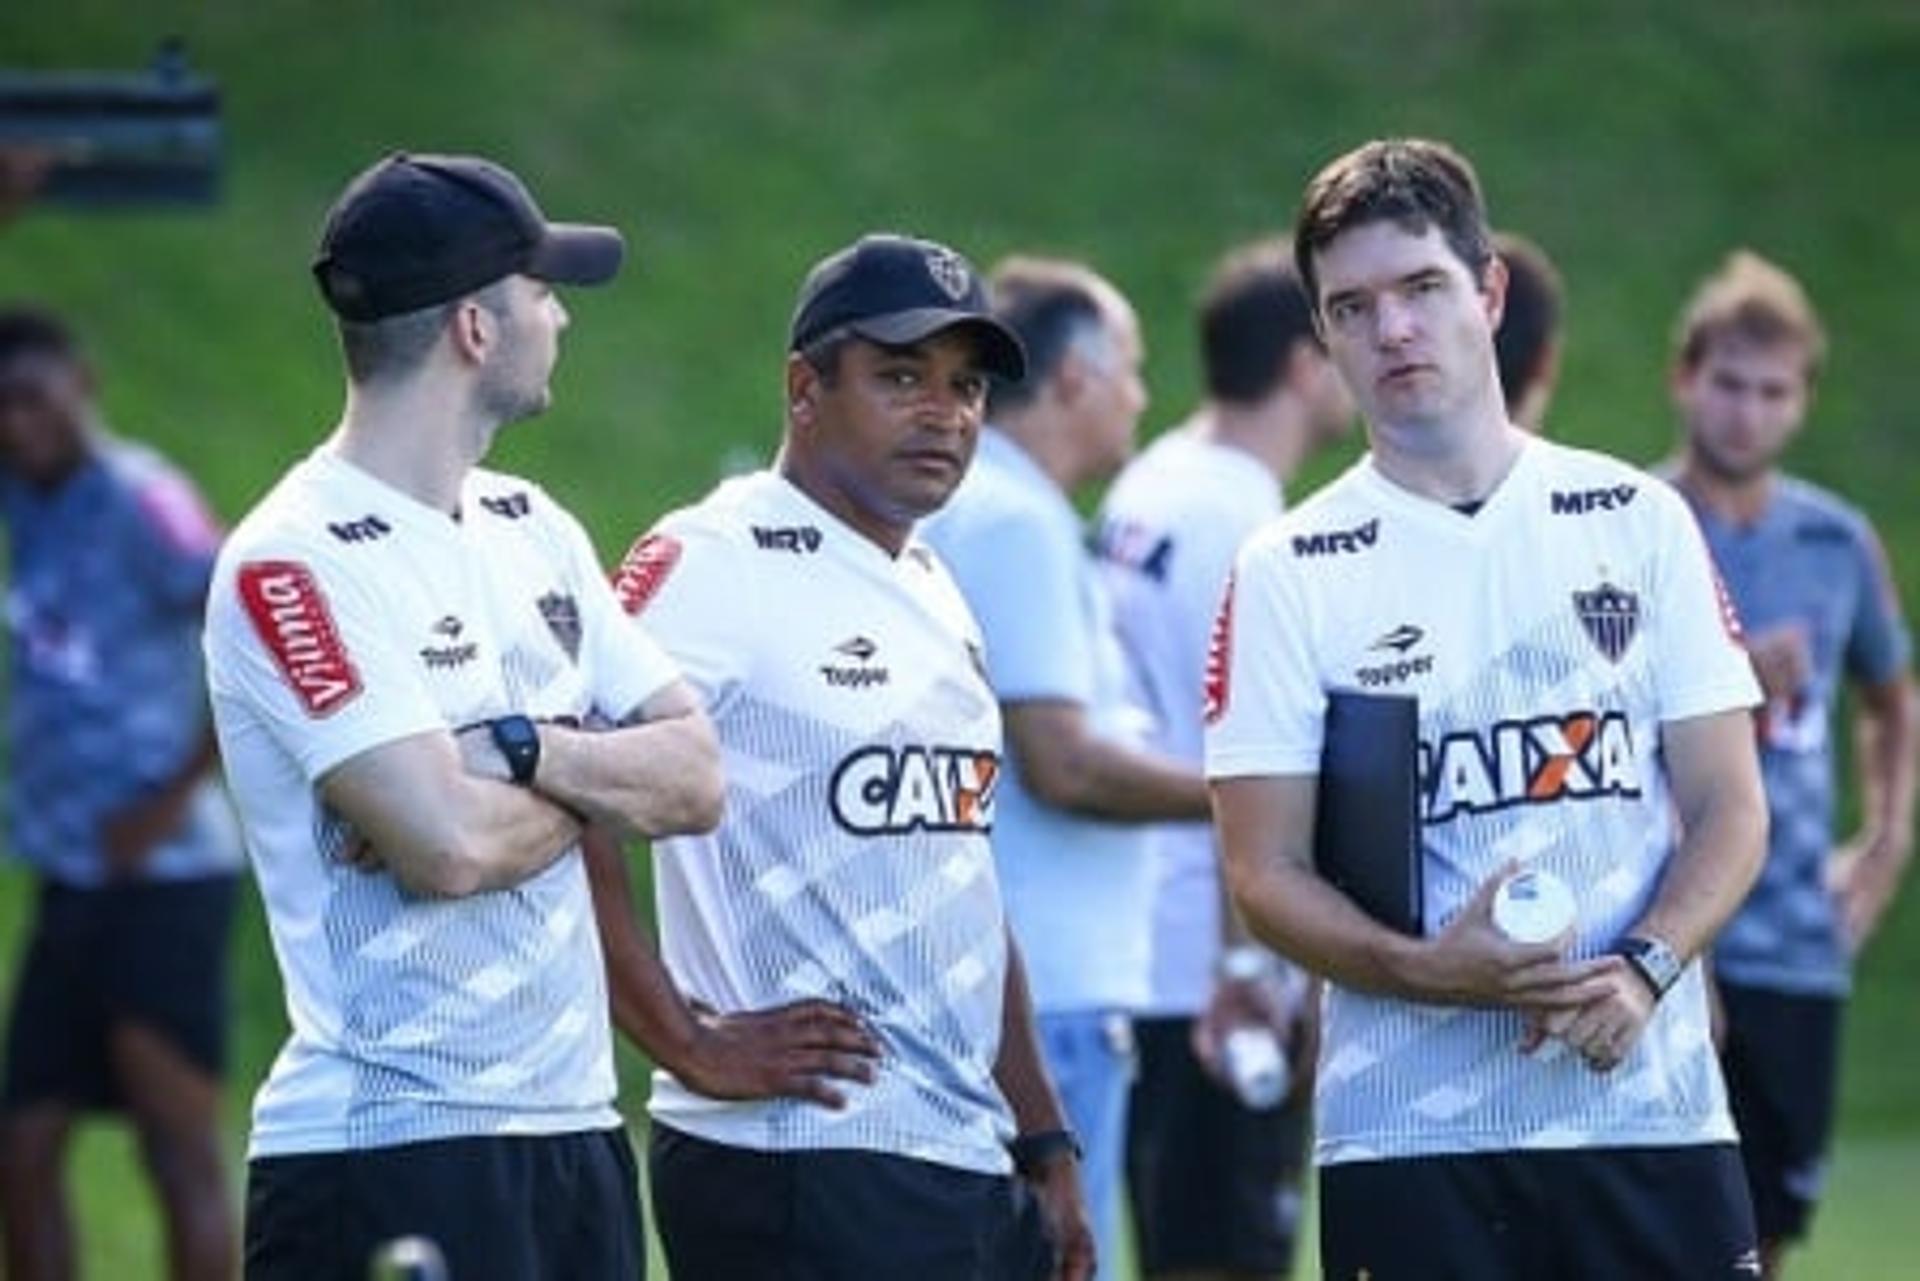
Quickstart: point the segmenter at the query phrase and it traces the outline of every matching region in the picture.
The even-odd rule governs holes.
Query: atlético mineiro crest
[[[952,252],[936,246],[925,251],[925,259],[928,272],[933,281],[953,300],[958,301],[967,293],[971,274],[965,262]]]
[[[1636,637],[1640,620],[1640,607],[1638,595],[1604,581],[1591,591],[1576,591],[1572,593],[1574,609],[1589,639],[1610,662],[1619,664]]]
[[[582,634],[580,613],[577,601],[572,595],[558,592],[551,592],[538,599],[536,606],[556,640],[566,652],[571,661],[578,662]]]

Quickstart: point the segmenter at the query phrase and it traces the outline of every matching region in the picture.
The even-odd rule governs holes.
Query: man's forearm
[[[1862,744],[1862,811],[1871,834],[1882,855],[1903,863],[1911,850],[1915,780],[1915,727],[1914,694],[1910,681],[1903,679],[1863,695],[1856,740]]]
[[[1702,954],[1748,894],[1765,859],[1768,820],[1749,718],[1743,713],[1725,713],[1665,727],[1663,746],[1682,834],[1647,912],[1627,932],[1661,939],[1683,960]]]
[[[468,781],[469,808],[459,849],[460,859],[441,888],[427,883],[423,892],[455,895],[505,889],[539,874],[575,845],[581,833],[578,820],[551,800],[517,786],[474,777]],[[396,867],[404,883],[409,878]]]
[[[1419,968],[1411,962],[1413,940],[1402,937],[1365,914],[1348,897],[1303,864],[1288,859],[1257,868],[1234,862],[1227,867],[1232,902],[1252,936],[1309,972],[1350,990],[1424,1001],[1440,1000],[1442,995],[1417,982]]]
[[[534,788],[568,808],[619,831],[654,837],[708,831],[718,822],[722,788],[717,744],[705,717],[695,713],[594,732],[551,725],[540,726],[542,748]]]
[[[1014,1114],[1017,1131],[1023,1135],[1067,1128],[1064,1110],[1045,1067],[1021,953],[1009,929],[1006,934],[1006,973],[1003,990],[1002,1031],[993,1075]]]
[[[625,854],[617,838],[598,826],[583,835],[582,846],[607,971],[613,1022],[627,1039],[668,1070],[677,1072],[698,1031],[693,1014],[673,983],[652,941],[644,936],[638,921]]]

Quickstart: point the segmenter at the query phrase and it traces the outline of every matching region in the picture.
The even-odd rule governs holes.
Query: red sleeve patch
[[[1710,569],[1722,624],[1728,638],[1735,644],[1745,648],[1744,631],[1737,608],[1717,569],[1710,561]]]
[[[1207,725],[1217,724],[1227,710],[1230,691],[1232,624],[1235,586],[1234,577],[1230,575],[1211,632],[1204,674],[1204,718]]]
[[[311,717],[329,716],[361,693],[362,683],[336,627],[321,588],[306,565],[286,560],[243,563],[237,574],[238,590],[255,630],[275,660],[283,676]]]
[[[682,544],[670,536],[655,532],[646,534],[634,543],[615,571],[612,582],[615,593],[624,610],[630,615],[639,615],[665,583],[681,557]]]

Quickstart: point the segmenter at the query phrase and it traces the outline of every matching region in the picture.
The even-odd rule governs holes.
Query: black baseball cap
[[[803,282],[790,326],[790,350],[798,351],[830,334],[845,332],[885,345],[908,345],[947,328],[965,326],[979,335],[983,366],[1006,381],[1020,381],[1026,370],[1025,349],[1017,335],[994,316],[977,273],[961,254],[936,242],[893,234],[872,234],[816,263]]]
[[[329,212],[312,269],[327,304],[346,321],[367,322],[457,299],[510,275],[522,274],[553,283],[584,285],[603,283],[617,273],[625,253],[621,233],[610,227],[548,222],[522,181],[502,166],[476,157],[395,152],[354,177]]]

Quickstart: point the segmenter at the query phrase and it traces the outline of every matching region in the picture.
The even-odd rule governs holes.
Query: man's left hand
[[[1080,1178],[1077,1158],[1063,1154],[1050,1160],[1026,1178],[1038,1201],[1054,1260],[1053,1281],[1087,1281],[1094,1276],[1097,1255],[1095,1240]]]
[[[1648,987],[1624,957],[1596,958],[1609,963],[1591,980],[1602,988],[1601,994],[1577,1008],[1553,1011],[1530,1017],[1523,1052],[1530,1052],[1550,1037],[1565,1041],[1595,1072],[1610,1072],[1630,1054],[1652,1016],[1656,1002]]]
[[[1827,868],[1827,888],[1835,897],[1846,942],[1852,951],[1859,952],[1874,933],[1896,894],[1907,858],[1889,837],[1867,833],[1835,852]]]

